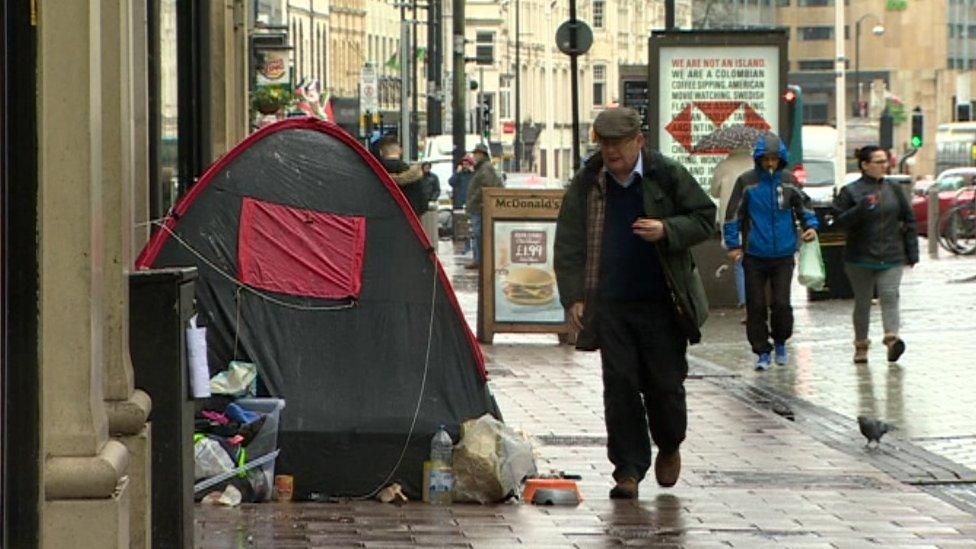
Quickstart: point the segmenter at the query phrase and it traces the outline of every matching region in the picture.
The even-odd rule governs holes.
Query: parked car
[[[941,173],[933,184],[938,190],[940,216],[958,203],[973,200],[976,189],[976,167],[956,168],[947,170]],[[928,222],[928,196],[916,196],[912,197],[912,207],[916,218],[919,235],[927,236]]]

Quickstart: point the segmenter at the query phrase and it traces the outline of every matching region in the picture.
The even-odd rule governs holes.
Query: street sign
[[[593,43],[593,34],[591,29],[585,22],[578,20],[567,20],[558,27],[556,34],[556,44],[559,50],[566,55],[575,56],[583,55],[589,50]],[[572,48],[570,39],[572,30],[575,29],[576,35],[576,46]]]
[[[372,65],[365,65],[362,69],[361,73],[360,88],[360,107],[362,112],[370,112],[375,113],[378,109],[377,99],[378,91],[377,77],[375,69]]]

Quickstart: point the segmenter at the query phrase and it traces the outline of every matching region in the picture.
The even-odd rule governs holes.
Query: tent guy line
[[[191,246],[163,222],[154,221],[153,223],[171,235],[179,244],[205,264],[237,287],[238,291],[242,290],[246,290],[267,301],[283,307],[305,311],[333,311],[349,309],[355,307],[359,301],[350,298],[349,302],[340,305],[320,306],[309,306],[293,304],[276,298],[242,283],[234,276],[226,272],[203,255]]]
[[[352,499],[367,500],[375,497],[381,490],[387,486],[396,474],[408,450],[410,440],[415,430],[426,388],[430,362],[430,355],[434,325],[438,277],[436,265],[433,271],[433,281],[431,297],[430,316],[423,372],[414,413],[399,456],[386,478],[371,491],[365,495],[349,498]],[[435,256],[429,255],[432,261],[437,261]]]

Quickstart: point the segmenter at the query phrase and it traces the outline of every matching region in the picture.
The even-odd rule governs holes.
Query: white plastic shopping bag
[[[814,238],[811,242],[802,242],[799,252],[799,265],[798,280],[804,286],[815,291],[821,291],[824,287],[826,280],[825,268],[818,239]]]
[[[193,398],[206,398],[211,396],[210,379],[208,364],[206,334],[206,327],[197,327],[197,314],[189,320],[189,326],[186,330],[186,340],[191,389]]]

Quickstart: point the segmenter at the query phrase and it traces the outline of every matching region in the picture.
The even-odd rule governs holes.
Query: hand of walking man
[[[665,227],[662,221],[658,219],[638,218],[632,225],[634,234],[649,242],[656,242],[661,240],[666,236]]]
[[[572,304],[569,310],[570,323],[575,331],[581,331],[583,324],[584,302],[577,302]]]
[[[804,231],[801,236],[804,242],[808,242],[813,241],[817,235],[816,230],[811,228]]]
[[[733,263],[737,263],[741,261],[743,253],[741,249],[732,249],[734,250],[729,250],[728,255],[729,260],[733,262]]]

